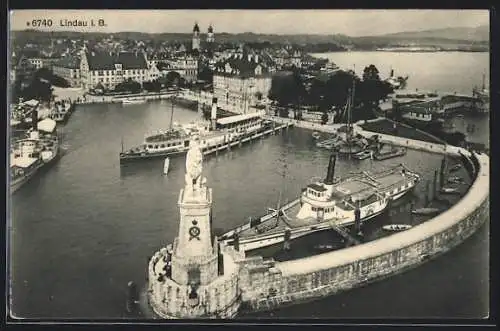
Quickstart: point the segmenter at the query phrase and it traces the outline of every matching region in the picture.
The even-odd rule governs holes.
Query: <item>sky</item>
[[[10,13],[11,30],[22,30],[35,27],[27,25],[35,19],[51,19],[53,23],[51,28],[36,28],[45,31],[62,31],[105,32],[110,33],[128,31],[154,33],[191,33],[194,22],[198,22],[202,32],[206,32],[209,24],[213,24],[215,33],[219,32],[238,33],[249,32],[267,34],[343,34],[351,36],[364,36],[409,31],[427,30],[451,27],[476,27],[482,25],[489,25],[489,12],[485,10],[15,10]],[[106,27],[68,27],[60,26],[60,20],[77,20],[93,21],[97,24],[98,19],[104,20]]]

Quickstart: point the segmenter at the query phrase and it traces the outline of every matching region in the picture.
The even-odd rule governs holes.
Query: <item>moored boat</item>
[[[388,224],[390,225],[385,225],[381,228],[386,231],[393,232],[404,231],[409,229],[413,227],[412,226],[407,224]]]
[[[47,119],[38,122],[38,128],[29,132],[29,137],[17,140],[11,145],[10,164],[10,193],[12,194],[36,174],[39,169],[55,160],[58,156],[59,146],[57,135],[55,133],[55,121]]]
[[[169,170],[170,160],[169,158],[166,158],[164,162],[163,172],[165,176],[166,175],[167,175]]]
[[[413,214],[418,215],[435,215],[441,212],[442,211],[438,208],[426,207],[422,208],[414,209],[410,212]]]
[[[440,191],[441,193],[446,194],[460,194],[460,190],[459,192],[458,188],[447,187],[443,187]]]
[[[217,146],[223,145],[240,140],[264,129],[265,128],[261,112],[233,116],[217,119],[217,108],[216,99],[214,98],[212,109],[210,122],[206,121],[202,121],[194,122],[182,125],[171,123],[168,130],[156,132],[146,136],[143,143],[138,146],[120,153],[120,161],[182,155],[188,152],[191,139],[195,136],[199,137],[202,151],[208,150]]]
[[[454,165],[449,169],[449,172],[455,172],[461,169],[462,167],[463,166],[459,163],[458,163]]]
[[[343,227],[365,222],[384,212],[390,201],[398,199],[414,188],[420,178],[418,174],[411,171],[402,165],[378,172],[365,172],[350,175],[344,179],[334,178],[336,155],[331,155],[327,176],[324,181],[311,183],[304,188],[299,198],[272,212],[228,232],[220,238],[230,244],[237,245],[240,250],[247,251],[280,243],[286,240],[292,240],[315,232],[333,229],[339,232],[343,232]]]
[[[373,151],[369,150],[365,150],[363,151],[355,154],[354,153],[353,158],[360,160],[363,160],[368,158],[373,157]]]
[[[146,103],[146,98],[144,97],[128,97],[130,98],[125,98],[122,100],[122,104],[124,105],[133,104],[141,104]]]
[[[404,156],[406,153],[406,148],[400,147],[396,147],[392,146],[390,150],[386,151],[379,151],[374,154],[374,159],[377,160],[384,160],[397,157]]]

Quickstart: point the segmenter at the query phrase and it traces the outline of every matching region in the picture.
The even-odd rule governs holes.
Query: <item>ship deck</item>
[[[359,195],[359,198],[366,199],[362,205],[372,203],[378,199],[375,193],[381,190],[387,189],[401,183],[404,179],[398,170],[404,167],[397,167],[389,171],[373,175],[361,174],[336,185],[333,192],[333,199],[343,200],[349,196],[355,196]],[[260,235],[271,235],[275,233],[281,232],[286,229],[294,229],[302,227],[314,226],[325,222],[319,222],[316,217],[296,218],[301,206],[297,203],[283,211],[283,215],[276,222],[276,217],[272,217],[253,227],[243,230],[239,234],[239,238],[249,238]],[[336,203],[346,210],[355,208],[347,203],[338,202]],[[331,219],[330,222],[336,219]]]
[[[276,223],[276,217],[273,217],[255,226],[240,232],[239,235],[240,238],[248,238],[263,234],[270,235],[281,232],[287,228],[292,229],[310,225],[310,226],[314,225],[319,222],[314,218],[299,219],[294,216],[299,212],[300,206],[298,203],[283,211],[283,214]]]

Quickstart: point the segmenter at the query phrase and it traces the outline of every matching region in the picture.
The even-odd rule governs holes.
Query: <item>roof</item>
[[[260,65],[262,69],[262,73],[267,73],[266,66],[262,65],[262,61],[254,62],[256,61],[248,61],[248,54],[243,54],[242,58],[230,58],[216,63],[215,66],[216,69],[221,69],[221,71],[215,70],[214,75],[228,75],[251,76],[255,76],[255,70],[258,65]],[[229,64],[233,72],[228,73],[225,69],[227,64]],[[260,60],[260,55],[258,59]]]
[[[37,160],[36,158],[24,157],[17,157],[19,158],[14,158],[12,164],[11,162],[11,166],[15,166],[23,168],[27,168],[36,162]]]
[[[122,64],[123,70],[138,69],[147,69],[147,63],[144,54],[141,52],[122,52],[118,53],[104,52],[86,52],[85,55],[87,59],[89,66],[89,70],[115,70],[115,64]]]
[[[23,101],[23,105],[26,105],[32,107],[36,107],[39,103],[40,102],[34,99],[31,99],[31,100],[24,102]]]
[[[313,183],[306,186],[316,191],[321,192],[326,191],[326,188],[324,186]]]
[[[53,64],[56,66],[62,67],[64,68],[79,69],[80,67],[80,58],[78,57],[73,57],[69,56],[61,59],[55,63]]]
[[[45,120],[39,121],[37,125],[38,129],[49,133],[53,132],[56,126],[56,122],[54,120],[47,118]]]
[[[222,125],[226,125],[232,123],[234,123],[242,121],[249,119],[256,118],[260,117],[262,115],[259,113],[250,113],[252,114],[248,114],[238,115],[232,116],[220,119],[217,120],[217,123]]]

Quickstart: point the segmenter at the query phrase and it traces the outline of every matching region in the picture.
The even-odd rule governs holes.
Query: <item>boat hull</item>
[[[258,235],[250,238],[239,238],[239,251],[249,251],[281,243],[283,243],[285,238],[285,230],[269,234]],[[332,229],[331,221],[329,220],[317,224],[291,229],[290,238],[292,240],[311,234],[318,232]],[[229,231],[222,236],[221,239],[228,238],[232,238],[236,232],[237,233],[250,229],[251,227],[250,223],[248,223]],[[413,185],[398,193],[388,197],[392,201],[398,200],[414,189],[415,185]],[[362,224],[383,213],[387,210],[387,204],[384,208],[366,216],[360,220]],[[347,219],[340,222],[336,222],[334,225],[344,227],[354,225],[354,219]],[[267,222],[276,217],[276,212],[263,216],[260,224]],[[283,212],[299,203],[301,199],[296,199],[283,208]],[[232,239],[225,240],[229,243],[233,240]]]

